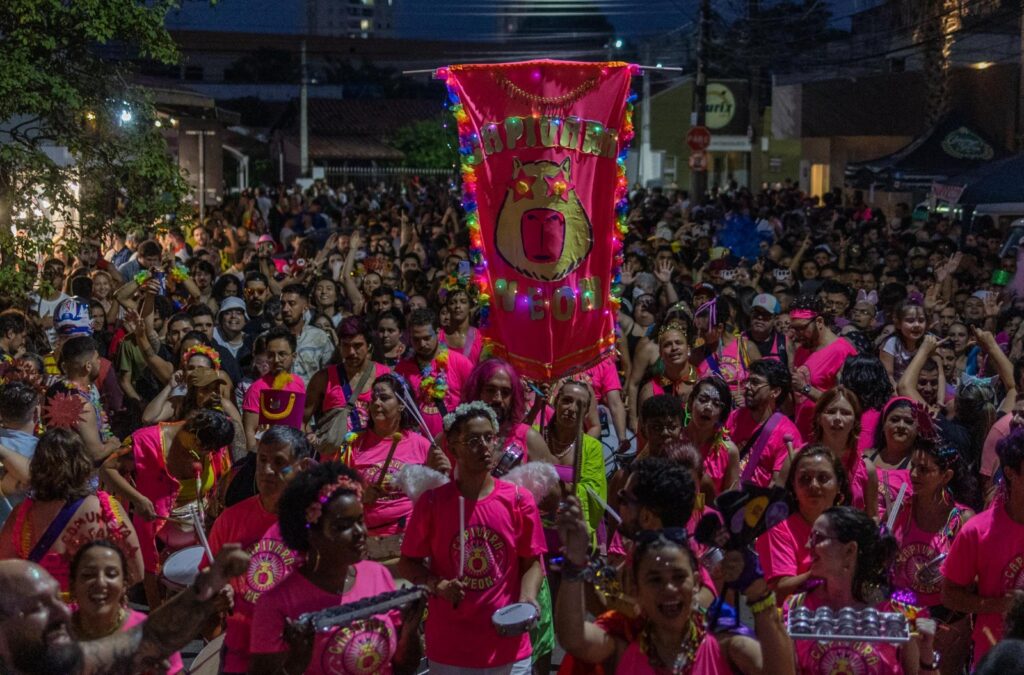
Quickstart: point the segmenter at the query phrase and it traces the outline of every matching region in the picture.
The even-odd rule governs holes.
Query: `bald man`
[[[79,643],[69,634],[71,612],[61,600],[59,583],[40,566],[23,560],[0,560],[0,672],[23,675],[62,673],[78,675],[97,675],[109,673],[133,673],[156,669],[164,659],[188,644],[211,616],[224,606],[224,598],[231,599],[227,580],[247,570],[249,556],[236,546],[228,544],[218,554],[212,567],[202,573],[193,587],[181,592],[152,613],[147,620],[132,629],[92,642]]]

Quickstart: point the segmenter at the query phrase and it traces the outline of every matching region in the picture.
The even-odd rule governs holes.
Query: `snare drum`
[[[372,536],[367,538],[367,558],[372,561],[381,562],[396,559],[400,557],[403,534],[395,534],[386,536],[374,537]]]
[[[205,645],[192,662],[187,672],[191,675],[217,675],[220,671],[222,653],[225,636],[223,633]]]
[[[199,574],[199,568],[204,556],[204,550],[202,546],[190,546],[174,552],[164,562],[162,568],[162,582],[169,590],[176,591],[182,590],[192,585]]]
[[[492,622],[498,634],[503,637],[512,637],[522,635],[528,632],[533,625],[539,620],[539,614],[537,609],[534,605],[527,603],[515,603],[497,610],[492,616]]]

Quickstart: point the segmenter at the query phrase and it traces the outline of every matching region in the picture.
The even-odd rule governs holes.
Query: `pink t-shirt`
[[[352,589],[340,597],[335,593],[326,592],[313,584],[300,573],[293,574],[262,596],[254,615],[250,648],[253,654],[280,653],[289,650],[283,638],[285,619],[294,619],[303,613],[317,611],[381,594],[396,589],[392,577],[385,567],[372,561],[361,561],[355,565],[356,577]],[[316,634],[312,658],[306,671],[307,675],[360,675],[371,673],[386,675],[392,673],[391,661],[395,654],[400,613],[394,611]]]
[[[764,573],[765,580],[773,584],[783,577],[797,576],[808,571],[811,563],[811,552],[807,545],[812,527],[798,511],[790,515],[786,520],[771,528],[758,538],[755,545]]]
[[[323,412],[343,407],[347,401],[338,370],[340,366],[332,364],[325,368],[328,378],[322,405]],[[374,371],[367,383],[366,388],[357,398],[354,408],[359,420],[359,426],[349,428],[366,428],[369,423],[369,415],[368,410],[372,394],[372,385],[376,378],[391,373],[389,366],[374,362]],[[361,373],[353,380],[349,381],[350,390],[355,387],[361,377]]]
[[[878,504],[880,516],[883,520],[888,517],[888,511],[895,503],[902,485],[906,484],[906,491],[901,509],[906,509],[913,492],[909,469],[875,468],[878,475],[878,489],[879,495]]]
[[[892,566],[891,579],[893,588],[913,590],[917,597],[917,605],[930,607],[941,603],[941,586],[937,583],[929,583],[919,578],[919,570],[941,554],[948,553],[956,535],[972,513],[966,506],[955,504],[947,524],[938,532],[927,532],[919,528],[912,515],[913,511],[908,501],[908,507],[901,511],[894,525],[892,533],[900,546]]]
[[[810,385],[821,391],[826,391],[837,385],[838,375],[846,358],[857,353],[856,348],[844,338],[838,338],[826,347],[813,352],[802,347],[797,349],[794,356],[794,368],[806,367],[810,374]],[[796,398],[797,402],[796,423],[803,437],[810,438],[813,434],[813,425],[814,401],[797,393]]]
[[[231,581],[234,592],[234,610],[227,616],[223,669],[227,672],[247,672],[249,664],[250,631],[256,602],[262,594],[285,579],[300,561],[300,557],[281,541],[276,516],[263,508],[258,494],[228,508],[216,519],[209,535],[210,550],[216,555],[226,543],[239,543],[251,556],[247,572]]]
[[[492,613],[520,600],[522,559],[540,556],[546,551],[542,526],[533,496],[526,490],[497,479],[491,494],[478,501],[465,500],[466,546],[465,577],[468,587],[464,598],[457,608],[437,596],[429,599],[426,627],[426,646],[428,660],[459,667],[482,668],[509,664],[531,655],[530,635],[503,637],[498,635],[491,621]],[[431,572],[444,580],[458,577],[460,551],[458,485],[452,482],[425,493],[415,504],[402,546],[402,556],[417,559],[430,558]]]
[[[394,482],[396,475],[407,464],[421,465],[426,463],[431,443],[419,434],[406,429],[396,447],[382,484],[383,494],[374,504],[365,506],[364,517],[369,536],[384,536],[399,533],[403,528],[404,522],[412,512],[412,502]],[[378,481],[392,444],[391,437],[382,438],[368,428],[359,435],[353,446],[350,464],[360,475],[366,485],[375,485]]]
[[[795,424],[783,414],[779,412],[780,420],[765,438],[764,431],[750,447],[746,447],[755,433],[762,425],[755,420],[749,409],[744,407],[733,411],[730,415],[726,424],[731,439],[745,456],[741,461],[741,476],[748,459],[753,455],[754,447],[764,443],[763,450],[751,478],[754,484],[768,488],[774,477],[774,473],[781,470],[788,456],[788,448],[784,439],[787,434],[792,436],[794,448],[799,449],[803,444],[802,437]]]
[[[260,396],[262,391],[274,388],[273,383],[275,379],[273,375],[268,374],[254,381],[247,391],[243,400],[243,411],[253,412],[259,414],[260,410]],[[284,390],[299,393],[305,393],[305,386],[301,378],[293,374],[290,380],[281,388]]]
[[[127,618],[121,628],[121,632],[125,632],[144,622],[147,618],[146,614],[130,609],[129,608]],[[169,667],[165,675],[173,675],[184,671],[183,664],[180,653],[176,652],[167,659]]]
[[[443,416],[440,408],[434,400],[426,400],[425,395],[420,388],[423,377],[415,355],[400,360],[394,371],[407,380],[429,430],[435,436],[443,430]],[[447,390],[444,400],[444,410],[451,413],[461,402],[461,392],[463,384],[468,378],[473,366],[471,362],[462,355],[452,350],[448,350],[448,363],[445,369],[447,381]]]
[[[1009,435],[1010,432],[1013,415],[1007,414],[999,418],[991,427],[985,439],[981,459],[980,471],[981,475],[992,478],[999,468],[999,459],[996,453],[996,446],[1002,439]]]
[[[874,444],[874,436],[876,428],[881,416],[881,411],[874,409],[868,409],[861,414],[861,428],[858,440],[857,448],[861,451],[866,451],[871,449]]]
[[[720,351],[721,353],[715,352],[704,359],[697,367],[697,373],[702,378],[712,374],[718,375],[726,381],[731,392],[735,392],[741,389],[748,378],[748,355],[740,350],[741,341],[738,337]]]
[[[997,499],[991,507],[970,519],[955,538],[941,570],[948,581],[959,586],[967,586],[977,583],[977,594],[982,597],[1001,598],[1010,590],[1024,590],[1024,526],[1013,521],[1009,516],[1001,499]],[[989,651],[991,645],[983,630],[987,627],[997,641],[1003,637],[1003,615],[993,613],[977,614],[974,631],[975,659],[976,664]]]
[[[856,508],[864,510],[866,507],[866,494],[869,480],[869,476],[866,463],[862,455],[857,452],[850,452],[847,458],[844,458],[843,464],[850,487],[852,499],[852,505]]]
[[[731,675],[734,671],[727,657],[723,654],[717,639],[711,633],[706,633],[696,652],[692,669],[688,671],[691,675]],[[616,672],[634,675],[661,675],[664,671],[656,671],[650,664],[649,657],[643,653],[638,642],[634,641],[630,643],[620,660]]]
[[[822,642],[807,640],[795,640],[794,644],[796,653],[798,675],[833,675],[837,673],[854,673],[858,675],[902,675],[904,671],[902,667],[898,645],[879,642]],[[784,621],[789,610],[801,603],[814,611],[821,603],[812,595],[799,594],[787,600],[784,610]],[[876,608],[880,611],[892,611],[890,604],[886,602]]]
[[[620,391],[622,387],[614,361],[610,357],[603,360],[596,365],[582,372],[563,379],[550,388],[553,393],[557,391],[561,381],[568,379],[587,383],[593,388],[596,400],[600,403],[604,403],[608,394],[613,391]]]
[[[474,327],[470,327],[467,332],[462,349],[457,350],[470,361],[474,365],[478,363],[483,349],[483,337],[478,329]],[[448,345],[445,332],[442,328],[439,332],[439,340]]]

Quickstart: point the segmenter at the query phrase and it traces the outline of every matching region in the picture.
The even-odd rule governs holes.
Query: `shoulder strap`
[[[86,498],[82,497],[72,502],[68,502],[63,506],[30,553],[27,560],[31,562],[38,563],[47,553],[53,545],[72,517]]]
[[[744,448],[744,452],[750,447],[750,453],[747,459],[741,478],[741,484],[749,482],[770,437],[776,427],[781,421],[784,415],[776,410],[770,417],[755,433],[754,437],[750,439]]]

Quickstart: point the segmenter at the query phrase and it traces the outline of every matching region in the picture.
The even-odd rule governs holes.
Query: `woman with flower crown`
[[[158,395],[148,404],[143,412],[142,422],[147,425],[172,420],[184,419],[194,410],[205,408],[219,408],[240,425],[243,420],[240,413],[225,392],[230,392],[230,386],[222,372],[219,354],[213,348],[197,343],[183,346],[180,369],[176,371]]]
[[[251,656],[249,674],[291,673],[295,674],[378,673],[383,674],[415,672],[422,655],[418,630],[424,606],[416,602],[403,613],[392,611],[323,631],[315,631],[311,622],[296,621],[300,615],[346,604],[395,590],[395,584],[385,566],[365,559],[368,534],[364,517],[364,487],[356,471],[337,462],[329,462],[300,473],[287,486],[279,501],[279,529],[286,546],[304,555],[304,563],[281,583],[261,596],[254,613],[250,642]]]

